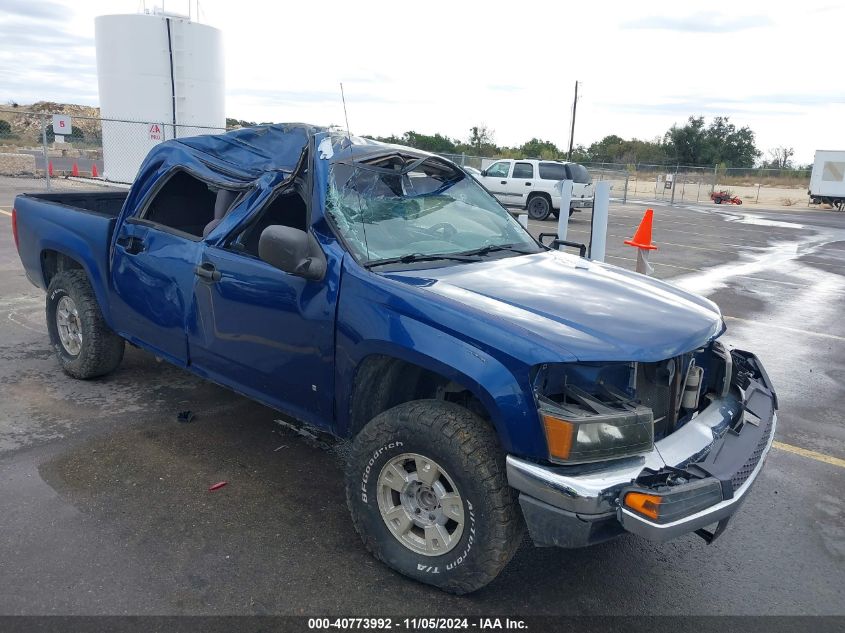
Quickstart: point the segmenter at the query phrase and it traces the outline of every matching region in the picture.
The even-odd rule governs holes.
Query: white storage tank
[[[117,121],[103,121],[104,178],[116,182],[133,182],[142,161],[152,146],[170,138],[225,131],[225,94],[222,34],[217,28],[191,21],[187,16],[155,12],[142,14],[98,16],[95,20],[95,37],[101,117]]]

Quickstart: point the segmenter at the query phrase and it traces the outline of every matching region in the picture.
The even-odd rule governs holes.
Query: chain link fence
[[[811,171],[790,169],[704,167],[697,166],[584,162],[584,166],[588,169],[594,181],[611,181],[611,198],[624,202],[631,201],[652,201],[670,204],[710,204],[712,193],[724,191],[737,196],[745,203],[781,206],[790,206],[808,203],[807,193]],[[504,157],[488,157],[463,154],[439,154],[444,157],[462,166],[481,170]]]
[[[12,108],[0,108],[0,176],[28,177],[33,179],[31,187],[38,189],[90,187],[91,179],[117,184],[132,183],[139,166],[151,148],[167,139],[224,132],[224,128],[180,125],[159,121],[143,121],[82,116],[71,113],[71,131],[62,137],[54,133],[52,112],[33,112]],[[725,191],[740,197],[744,203],[789,206],[806,203],[810,170],[702,167],[588,162],[585,165],[595,181],[611,181],[611,198],[624,202],[638,200],[677,204],[709,203],[711,192]],[[501,158],[461,154],[440,154],[459,165],[481,170]]]
[[[684,203],[695,203],[708,200],[715,184],[715,170],[707,168],[683,166],[669,167],[663,165],[645,164],[583,163],[591,174],[614,170],[627,174],[624,197],[627,200],[635,200],[656,201],[669,204]]]
[[[31,178],[33,189],[60,190],[90,187],[92,179],[120,186],[130,184],[134,179],[139,166],[151,148],[168,139],[225,132],[225,128],[174,124],[160,121],[142,121],[61,114],[71,118],[70,134],[57,135],[53,129],[53,113],[23,111],[16,109],[0,109],[0,177]]]

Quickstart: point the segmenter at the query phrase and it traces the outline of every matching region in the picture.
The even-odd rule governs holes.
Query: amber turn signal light
[[[560,459],[568,459],[572,450],[573,440],[576,430],[576,425],[554,417],[545,414],[542,415],[549,453],[553,457]]]
[[[656,520],[659,518],[659,511],[662,500],[662,496],[637,492],[628,492],[625,496],[624,501],[624,505],[637,512]]]

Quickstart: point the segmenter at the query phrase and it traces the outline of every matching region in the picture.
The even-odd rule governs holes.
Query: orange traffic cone
[[[91,177],[93,178],[97,178],[100,176],[99,175],[96,163],[92,163],[91,173]]]
[[[76,162],[74,162],[72,168],[71,175],[74,177],[79,177],[79,170],[78,166]]]
[[[50,177],[53,177],[54,173],[53,172],[53,165],[52,161],[48,161],[48,172]]]
[[[657,246],[652,241],[653,209],[647,209],[642,220],[635,233],[632,239],[624,241],[624,244],[636,247],[640,249],[649,250],[657,250]]]

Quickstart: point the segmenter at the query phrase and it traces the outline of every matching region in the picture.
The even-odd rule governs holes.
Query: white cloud
[[[839,87],[840,33],[845,10],[822,0],[796,3],[703,1],[669,5],[662,2],[616,3],[491,2],[479,3],[433,1],[425,3],[323,1],[311,3],[203,0],[201,19],[223,30],[226,50],[227,113],[240,119],[343,123],[339,84],[343,81],[353,133],[391,134],[412,130],[466,138],[470,126],[483,122],[495,130],[498,143],[517,144],[536,136],[567,146],[572,87],[576,78],[583,82],[575,142],[587,144],[613,132],[624,137],[653,138],[691,115],[729,115],[734,123],[753,127],[761,150],[779,145],[794,146],[798,162],[809,162],[816,147],[845,147],[845,91]],[[0,101],[59,100],[95,104],[97,91],[93,44],[93,19],[98,14],[136,11],[139,0],[113,0],[32,2],[1,0],[9,18],[0,29]],[[188,2],[167,1],[168,10],[187,12]]]

